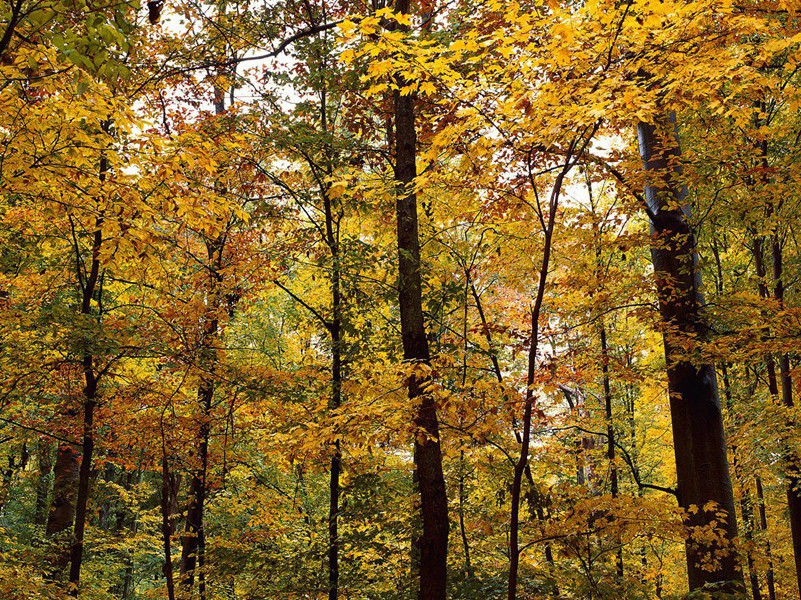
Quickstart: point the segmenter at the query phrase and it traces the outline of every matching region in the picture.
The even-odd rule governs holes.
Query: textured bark
[[[397,219],[398,269],[398,288],[404,360],[410,364],[429,365],[430,357],[423,315],[421,266],[416,194],[413,188],[416,175],[415,94],[402,95],[396,91],[393,98],[395,125],[395,177],[397,184],[396,215]],[[414,457],[422,517],[422,534],[419,541],[419,582],[418,599],[423,600],[442,600],[446,599],[448,533],[449,529],[447,497],[442,465],[439,425],[436,406],[433,398],[426,390],[428,379],[423,375],[413,374],[408,379],[408,397],[417,408],[414,422],[415,428]],[[409,0],[398,0],[396,8],[399,13],[409,13]]]
[[[640,151],[648,179],[645,190],[652,226],[652,256],[663,325],[679,502],[685,510],[693,506],[700,508],[695,514],[689,513],[689,526],[708,526],[713,517],[701,509],[707,502],[713,502],[727,514],[719,523],[730,540],[737,536],[737,527],[715,371],[712,364],[696,364],[682,356],[682,337],[705,337],[707,332],[702,313],[701,279],[695,247],[695,236],[689,222],[689,209],[686,205],[687,188],[681,181],[680,151],[675,116],[671,114],[660,119],[656,124],[640,123],[638,129]],[[686,557],[690,590],[696,590],[708,585],[739,592],[744,588],[741,570],[734,551],[720,555],[719,568],[708,570],[700,567],[706,555],[714,549],[687,540]]]
[[[79,467],[79,455],[71,445],[65,443],[59,446],[54,469],[53,498],[47,522],[46,534],[49,538],[72,527],[74,519]]]

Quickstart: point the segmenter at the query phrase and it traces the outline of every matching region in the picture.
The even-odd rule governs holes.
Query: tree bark
[[[688,526],[709,526],[715,516],[702,509],[710,501],[726,513],[719,523],[730,541],[738,534],[715,371],[713,364],[695,364],[682,354],[683,338],[692,337],[704,339],[707,332],[702,313],[701,279],[695,247],[695,236],[689,221],[689,209],[686,205],[687,189],[681,180],[680,151],[675,115],[671,113],[654,123],[638,123],[638,134],[640,151],[647,177],[645,192],[652,229],[651,252],[664,331],[664,341],[680,507],[689,510],[692,506],[695,512],[688,512]],[[713,548],[686,540],[686,558],[690,590],[697,590],[707,586],[739,592],[743,590],[743,577],[733,549],[721,553],[717,569],[705,569],[700,565]]]
[[[404,361],[414,368],[428,368],[430,357],[423,315],[421,266],[416,193],[414,187],[416,176],[415,94],[402,95],[396,90],[393,97],[395,125],[395,158],[394,173],[397,184],[396,208],[398,257],[398,289]],[[420,555],[418,600],[444,600],[446,596],[447,574],[447,552],[449,527],[446,489],[443,471],[438,417],[434,399],[426,389],[430,379],[418,370],[408,377],[408,395],[411,402],[416,405],[414,454],[423,525],[419,546]],[[397,0],[396,11],[409,14],[409,0]],[[397,85],[404,86],[404,80],[398,76]]]
[[[47,522],[46,535],[53,536],[71,527],[74,521],[75,509],[75,503],[79,466],[79,455],[71,445],[65,443],[59,446],[54,471],[54,486],[53,499]]]

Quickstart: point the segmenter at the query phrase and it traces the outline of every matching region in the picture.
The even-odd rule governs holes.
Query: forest
[[[370,600],[699,599],[780,600],[801,598],[801,190],[801,4],[796,0],[0,0],[0,600]]]

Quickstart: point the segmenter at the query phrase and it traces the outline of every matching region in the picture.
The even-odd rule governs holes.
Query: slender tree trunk
[[[224,305],[223,290],[223,258],[226,236],[224,232],[211,239],[206,240],[208,279],[206,291],[207,297],[207,309],[203,317],[203,329],[198,362],[202,372],[197,394],[200,421],[196,441],[198,463],[191,476],[189,505],[187,511],[185,530],[181,538],[182,551],[180,564],[181,582],[183,589],[191,593],[196,571],[198,576],[198,591],[201,600],[206,599],[205,544],[204,513],[207,494],[207,480],[211,415],[215,390],[214,377],[218,359],[216,348],[220,335],[220,315]],[[215,114],[219,116],[225,113],[225,94],[223,89],[215,85],[213,92]],[[225,12],[224,2],[219,11]],[[233,307],[228,312],[232,315]]]
[[[194,584],[195,574],[198,570],[198,584],[201,600],[205,599],[205,576],[202,571],[205,547],[205,538],[203,534],[205,502],[207,493],[206,480],[208,465],[208,451],[210,428],[210,420],[214,388],[212,381],[205,376],[198,390],[198,402],[200,409],[200,424],[197,436],[197,452],[198,466],[193,470],[190,485],[190,499],[186,517],[185,532],[181,539],[182,549],[180,568],[182,577],[182,584],[185,590],[190,591]],[[207,333],[217,335],[217,319],[215,315],[207,324]],[[209,348],[205,348],[204,352],[208,353]],[[204,363],[208,365],[208,359]]]
[[[162,534],[164,557],[163,571],[166,581],[168,600],[175,600],[175,590],[173,566],[171,548],[171,538],[174,532],[174,523],[173,516],[176,492],[175,480],[170,472],[168,458],[165,445],[162,449],[162,481],[161,500]]]
[[[767,538],[765,550],[768,567],[766,571],[766,581],[768,589],[768,594],[769,600],[776,600],[776,595],[771,545]],[[763,532],[767,532],[768,526],[766,516],[766,511],[764,494],[761,477],[755,477],[757,501],[760,523],[760,527]]]
[[[520,551],[519,540],[519,514],[522,480],[527,467],[534,402],[534,386],[537,364],[537,354],[539,338],[539,319],[544,299],[547,279],[550,267],[551,250],[560,190],[570,165],[570,156],[556,179],[549,203],[547,216],[545,220],[543,254],[539,272],[538,286],[534,304],[530,314],[531,332],[529,344],[527,379],[522,426],[522,438],[519,458],[514,469],[511,496],[509,546],[509,570],[507,594],[508,600],[516,600],[517,592]]]
[[[680,507],[686,510],[695,507],[688,517],[689,526],[708,526],[715,516],[703,510],[705,504],[713,502],[727,514],[719,522],[730,541],[737,536],[736,514],[726,454],[726,446],[714,367],[710,364],[695,364],[681,357],[682,338],[686,336],[705,338],[707,331],[703,320],[700,272],[695,247],[695,236],[688,219],[690,210],[686,205],[687,188],[681,181],[680,151],[675,115],[671,114],[654,124],[640,123],[638,129],[640,151],[648,179],[645,190],[652,226],[652,257],[657,285],[661,317],[665,327],[664,340]],[[697,590],[707,585],[738,591],[743,590],[743,577],[734,551],[720,555],[717,567],[710,570],[701,567],[706,554],[716,549],[687,540],[686,557],[690,590]]]
[[[402,95],[396,90],[393,97],[395,124],[395,178],[397,182],[396,214],[399,274],[398,279],[400,314],[404,359],[415,371],[408,377],[408,392],[410,401],[416,405],[414,454],[420,499],[423,527],[419,543],[420,563],[418,600],[444,600],[446,596],[447,574],[447,552],[449,527],[447,498],[443,470],[438,417],[434,399],[426,389],[430,381],[425,372],[430,362],[430,357],[423,315],[421,266],[416,194],[414,184],[417,175],[416,158],[415,94]],[[398,0],[396,8],[399,13],[409,14],[409,0]],[[398,84],[403,85],[402,77],[398,77]]]
[[[801,595],[801,495],[799,473],[799,456],[790,450],[785,456],[786,465],[788,470],[786,494],[796,572],[796,581]],[[766,366],[769,392],[776,402],[780,401],[787,408],[792,408],[794,404],[792,392],[792,380],[789,370],[789,359],[787,353],[781,353],[779,361],[779,378],[777,375],[775,359],[771,353],[766,356]],[[767,282],[767,270],[764,258],[764,238],[752,230],[752,251],[757,276],[759,294],[764,299],[770,298]],[[784,300],[784,289],[782,279],[782,251],[777,236],[773,233],[770,246],[772,262],[772,273],[774,281],[773,299],[781,306]],[[770,574],[771,584],[773,579],[772,564]]]
[[[798,594],[801,598],[801,459],[796,452],[790,452],[788,469],[787,488],[786,492],[789,515]],[[783,265],[782,249],[778,233],[774,231],[771,236],[771,250],[774,290],[773,295],[780,309],[784,307]],[[779,370],[781,385],[781,398],[783,406],[789,409],[794,407],[792,383],[792,377],[790,372],[789,355],[785,352],[781,352],[779,359]]]
[[[738,460],[738,447],[732,443],[731,451],[735,480],[738,487],[744,535],[749,545],[753,543],[754,517],[753,512],[753,505],[745,478]],[[729,416],[733,421],[736,428],[740,420],[735,410],[729,374],[725,360],[720,367],[723,384],[724,396]],[[761,600],[761,591],[752,548],[748,547],[746,551],[747,567],[753,600]],[[724,294],[724,282],[722,264],[716,236],[713,232],[712,243],[712,248],[716,269],[716,291],[720,297]]]
[[[732,443],[731,450],[735,479],[740,491],[740,504],[744,535],[749,544],[753,542],[753,530],[754,524],[753,505],[738,459],[738,447]],[[752,549],[747,547],[746,554],[748,574],[753,600],[761,600],[761,592]],[[727,409],[731,415],[734,411],[730,380],[727,367],[724,362],[720,367]],[[735,415],[735,426],[737,420]]]
[[[459,474],[459,527],[465,558],[464,568],[467,578],[472,579],[474,575],[470,554],[470,548],[467,536],[465,524],[465,508],[467,501],[467,495],[465,487],[465,481],[466,475],[464,469],[464,450],[460,451]]]
[[[342,405],[342,359],[343,345],[342,334],[341,249],[339,241],[339,222],[335,214],[327,182],[322,191],[325,220],[325,238],[331,254],[332,266],[331,283],[332,317],[329,324],[332,346],[331,362],[332,374],[329,406],[330,410],[336,410]],[[337,600],[339,591],[339,555],[340,543],[338,529],[340,491],[340,478],[342,466],[341,443],[338,438],[334,443],[330,466],[328,530],[329,537],[328,558],[328,600]],[[327,110],[325,89],[321,95],[321,125],[323,133],[327,133]],[[331,175],[330,165],[327,171]]]
[[[604,399],[605,415],[607,427],[607,455],[610,471],[610,491],[612,498],[617,498],[619,493],[618,472],[615,462],[616,444],[616,435],[613,418],[611,383],[609,369],[609,354],[605,324],[602,318],[600,324],[601,364]],[[616,564],[616,575],[622,580],[624,573],[624,565],[622,547],[617,549]]]
[[[493,366],[493,370],[499,383],[503,383],[503,377],[494,347],[493,340],[480,298],[474,284],[471,282],[470,286],[472,293],[482,325],[482,329],[488,344],[490,358]],[[550,571],[552,590],[552,595],[555,597],[560,597],[558,584],[553,574],[555,565],[551,544],[546,542],[544,546],[544,555]],[[536,489],[535,483],[533,477],[529,464],[527,463],[524,472],[528,483],[532,490]],[[545,503],[545,499],[542,494],[537,494],[541,500],[540,505],[536,511],[540,521],[545,521],[545,512],[541,506]],[[514,434],[518,444],[522,444],[522,438],[515,424],[513,424]]]
[[[75,597],[79,595],[80,572],[82,565],[85,532],[95,438],[94,425],[94,411],[97,403],[99,378],[96,371],[95,358],[89,348],[89,339],[83,341],[84,346],[82,360],[83,374],[85,384],[83,390],[82,454],[80,462],[75,510],[75,518],[70,556],[70,570],[69,575],[70,595]],[[92,316],[92,301],[96,299],[99,305],[102,288],[100,281],[100,254],[103,243],[103,216],[96,218],[91,254],[91,265],[87,274],[83,275],[79,268],[78,276],[82,294],[80,312],[85,317]],[[109,167],[107,159],[103,156],[100,161],[99,176],[101,183],[105,180]],[[108,131],[109,124],[104,124],[104,130]]]

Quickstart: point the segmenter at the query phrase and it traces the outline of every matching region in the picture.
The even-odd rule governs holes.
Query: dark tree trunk
[[[527,368],[527,383],[523,408],[522,431],[520,442],[520,453],[514,469],[510,502],[509,559],[509,568],[507,592],[507,600],[516,600],[518,583],[519,560],[521,549],[519,543],[519,516],[522,481],[529,468],[528,461],[531,427],[535,404],[534,387],[537,365],[537,354],[539,338],[539,320],[545,296],[547,279],[550,268],[553,236],[562,185],[566,176],[574,164],[573,153],[580,138],[576,138],[571,145],[564,163],[555,179],[547,207],[547,214],[539,214],[543,229],[543,253],[540,265],[536,296],[530,315],[530,332]],[[597,128],[597,124],[578,153],[582,153]],[[536,185],[532,179],[531,184]]]
[[[786,494],[790,525],[797,584],[801,595],[801,493],[799,475],[801,460],[793,451],[785,452],[786,467],[788,471]],[[779,358],[779,375],[777,379],[776,363],[772,354],[766,356],[766,366],[769,392],[776,402],[780,401],[787,408],[793,407],[792,379],[789,369],[789,356],[783,352]],[[752,231],[752,251],[758,282],[759,295],[765,299],[771,298],[767,283],[767,270],[764,258],[764,238]],[[781,306],[784,301],[784,288],[782,278],[782,250],[775,232],[771,237],[771,245],[772,272],[774,283],[773,298]],[[772,567],[770,573],[771,585],[773,578]],[[766,326],[765,336],[769,333]]]
[[[181,539],[182,550],[180,567],[183,588],[189,593],[194,585],[196,570],[198,575],[198,589],[201,599],[205,599],[205,575],[203,571],[205,556],[204,514],[207,491],[206,481],[208,466],[208,452],[210,428],[210,418],[214,389],[213,382],[204,379],[198,391],[198,402],[200,409],[200,423],[197,435],[197,455],[198,465],[192,472],[185,529]],[[217,319],[213,317],[207,327],[217,333]]]
[[[214,238],[205,240],[207,255],[208,281],[206,291],[208,308],[202,318],[203,329],[200,342],[198,362],[201,372],[197,395],[199,411],[199,426],[196,439],[197,465],[192,471],[190,483],[189,502],[184,533],[181,537],[182,548],[180,565],[181,583],[185,591],[191,594],[197,572],[199,600],[206,600],[204,511],[208,491],[207,480],[211,416],[215,387],[214,377],[218,359],[216,348],[219,339],[220,323],[219,318],[224,306],[223,289],[223,256],[227,234],[223,232]],[[219,116],[225,113],[224,91],[216,85],[214,91],[215,114]],[[232,316],[234,307],[229,305],[228,314]],[[221,10],[226,9],[223,3]],[[217,191],[224,192],[224,188]]]
[[[786,493],[787,499],[796,576],[796,582],[799,595],[801,598],[801,458],[794,452],[790,452],[788,457],[789,461]],[[781,309],[784,304],[783,266],[782,249],[778,233],[774,231],[771,236],[771,249],[774,292],[774,298]],[[794,406],[792,377],[790,372],[789,355],[785,352],[781,352],[779,359],[779,370],[781,385],[781,398],[783,406],[789,409]]]
[[[614,427],[611,384],[609,368],[609,352],[605,324],[602,318],[600,325],[601,359],[602,378],[605,415],[607,427],[607,456],[610,472],[610,491],[612,498],[617,498],[619,493],[618,472],[615,462],[616,448],[616,432]],[[622,546],[616,552],[616,576],[622,580],[624,573],[624,564]]]
[[[326,189],[323,195],[326,225],[326,235],[332,258],[332,275],[331,284],[332,306],[332,320],[330,324],[330,331],[332,343],[331,367],[332,365],[331,395],[329,406],[332,410],[338,409],[342,402],[342,320],[341,261],[338,233],[338,223],[334,218],[330,196]],[[337,439],[334,444],[330,465],[329,494],[329,513],[328,517],[329,533],[328,572],[329,578],[329,600],[337,600],[339,585],[339,548],[338,523],[340,488],[341,460],[340,440]]]
[[[334,203],[330,194],[330,183],[324,182],[321,190],[325,221],[325,242],[329,249],[332,263],[331,286],[332,317],[328,327],[332,343],[331,362],[332,378],[329,405],[330,410],[338,410],[342,403],[342,399],[343,311],[343,300],[341,287],[342,269],[342,261],[340,241],[340,218],[335,213]],[[340,480],[342,465],[341,443],[339,439],[334,441],[329,473],[328,556],[328,600],[337,600],[339,593],[339,554],[340,544],[338,528],[340,493]],[[322,134],[327,135],[328,129],[327,96],[324,86],[320,95],[320,117]],[[325,172],[330,177],[333,173],[330,157],[326,156]]]
[[[776,600],[776,595],[771,545],[769,540],[767,540],[765,550],[767,562],[766,579],[769,600]],[[755,481],[758,507],[760,527],[763,532],[767,532],[768,528],[766,516],[766,511],[764,493],[761,478],[756,476]]]
[[[487,341],[494,374],[499,384],[503,382],[503,377],[495,351],[492,337],[479,295],[472,281],[470,287],[482,325],[483,332]],[[548,502],[545,496],[537,491],[529,463],[527,463],[524,472],[527,481],[532,491],[529,496],[532,500],[536,497],[539,503],[534,510],[539,521],[545,521],[545,511],[542,507]],[[556,597],[560,596],[558,584],[554,574],[555,564],[551,544],[547,542],[544,545],[544,555],[549,568],[551,578],[552,596]],[[522,445],[522,437],[517,429],[516,423],[512,423],[517,443]],[[583,474],[583,470],[579,470]]]
[[[83,391],[82,455],[80,463],[73,535],[70,557],[70,595],[77,597],[79,593],[79,585],[83,554],[88,501],[92,471],[92,462],[95,440],[94,433],[94,412],[97,402],[99,381],[96,373],[95,358],[88,348],[89,340],[85,340],[82,362],[85,385]],[[100,275],[100,254],[103,242],[102,229],[104,219],[98,218],[95,225],[91,256],[91,267],[82,286],[82,295],[81,314],[87,317],[92,314],[92,300],[102,292],[102,287],[98,290]],[[104,182],[108,167],[107,160],[102,157],[100,167],[100,180]]]
[[[47,522],[46,533],[48,537],[54,536],[72,527],[75,515],[75,506],[78,476],[80,465],[79,455],[71,445],[64,443],[59,446],[54,469],[53,498]]]
[[[422,282],[416,194],[413,187],[416,176],[415,94],[401,95],[397,90],[394,94],[395,139],[395,178],[397,182],[396,214],[399,274],[398,283],[401,329],[403,344],[404,360],[415,368],[429,366],[430,358],[422,307]],[[434,398],[425,390],[429,382],[428,376],[416,371],[407,379],[409,400],[417,407],[414,423],[415,427],[414,457],[420,498],[423,527],[419,545],[420,559],[419,572],[420,576],[418,596],[419,600],[442,600],[446,599],[448,533],[449,529],[447,497],[443,471],[438,418]],[[398,0],[396,10],[406,15],[409,11],[409,0]],[[401,86],[405,83],[398,77]]]
[[[664,328],[664,340],[680,506],[686,510],[695,506],[698,511],[688,514],[688,526],[708,526],[715,517],[702,509],[705,504],[713,502],[727,514],[719,521],[730,541],[737,536],[737,527],[715,371],[712,364],[696,364],[681,356],[684,337],[705,337],[707,332],[702,313],[701,279],[695,247],[695,236],[688,219],[690,210],[686,206],[687,188],[681,180],[680,151],[675,115],[671,114],[655,124],[639,123],[638,128],[639,147],[647,177],[645,191],[652,227],[652,257],[657,285],[660,312]],[[730,551],[720,556],[718,567],[710,570],[701,567],[706,555],[716,549],[687,541],[685,546],[690,590],[696,590],[708,585],[739,591],[743,589],[742,573],[735,553]]]

